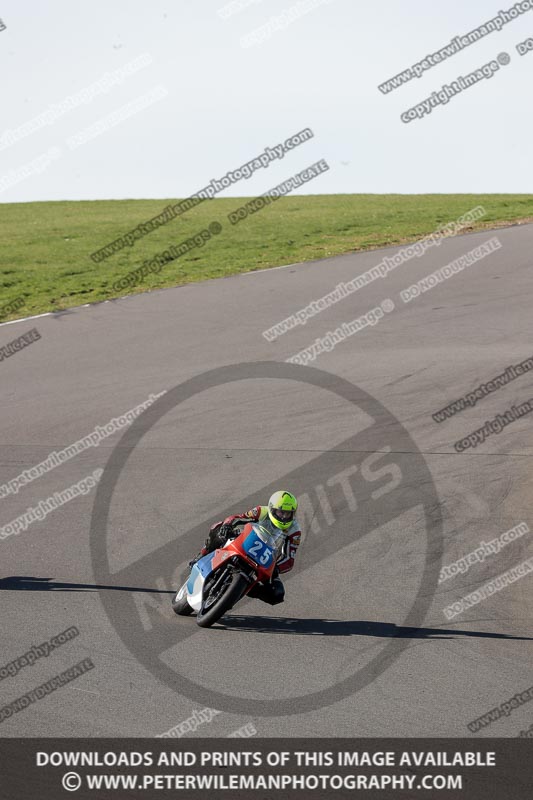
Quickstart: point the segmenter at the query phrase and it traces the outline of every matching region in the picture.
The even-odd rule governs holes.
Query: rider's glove
[[[233,536],[234,534],[233,526],[230,524],[223,524],[219,529],[217,533],[220,539],[226,540],[229,536]]]

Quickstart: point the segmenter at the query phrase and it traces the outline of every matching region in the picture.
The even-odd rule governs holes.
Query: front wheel
[[[247,578],[240,573],[241,572],[228,571],[227,578],[223,579],[221,587],[217,587],[217,593],[214,598],[209,591],[197,616],[197,622],[200,627],[209,627],[221,618],[226,612],[230,610],[243,595],[249,584]]]
[[[182,597],[178,600],[178,596],[184,587],[183,587],[172,597],[172,607],[174,611],[177,615],[187,616],[193,613],[193,608],[189,604],[187,600],[187,594],[184,590]]]

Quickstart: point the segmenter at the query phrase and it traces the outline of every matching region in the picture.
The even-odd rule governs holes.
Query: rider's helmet
[[[268,505],[268,514],[273,525],[281,530],[285,530],[289,529],[293,521],[298,505],[296,497],[292,494],[286,491],[277,491],[270,497]]]

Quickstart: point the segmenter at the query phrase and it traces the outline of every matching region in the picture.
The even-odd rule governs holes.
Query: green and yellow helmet
[[[288,530],[293,522],[298,505],[296,497],[288,491],[277,491],[270,497],[268,505],[268,514],[273,525],[282,530]]]

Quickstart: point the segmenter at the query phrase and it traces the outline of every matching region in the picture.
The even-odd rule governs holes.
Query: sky
[[[0,68],[3,75],[0,134],[0,203],[59,200],[186,197],[309,127],[314,136],[246,178],[234,179],[218,196],[257,196],[322,159],[330,167],[293,193],[530,193],[533,149],[531,145],[533,48],[520,55],[516,46],[533,36],[533,4],[486,36],[432,66],[386,94],[377,86],[515,5],[501,0],[401,0],[368,3],[355,0],[136,0],[3,0],[0,10]],[[447,103],[411,112],[413,120],[406,122],[400,117],[451,82],[489,64],[484,73],[492,75],[456,92]]]

